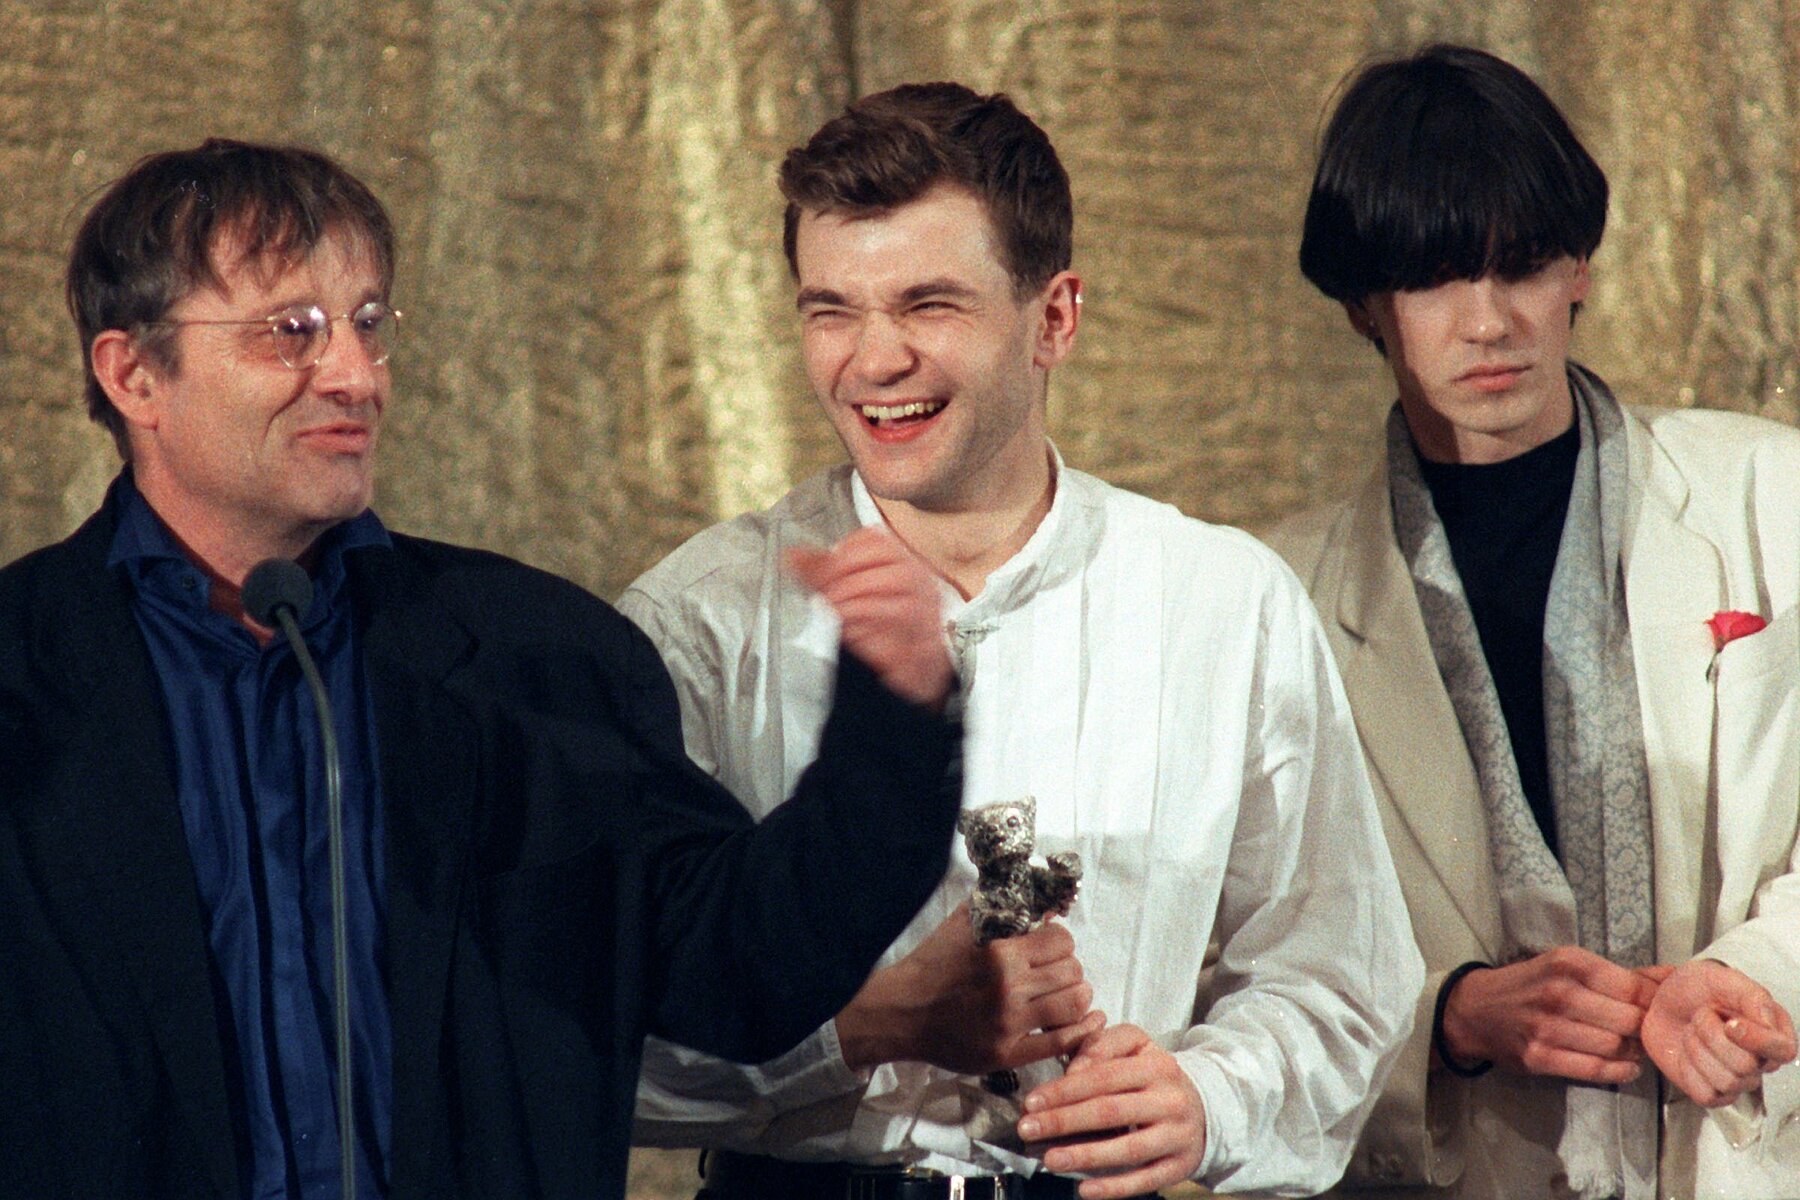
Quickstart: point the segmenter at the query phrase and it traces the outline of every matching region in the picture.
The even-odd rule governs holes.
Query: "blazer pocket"
[[[1782,869],[1792,848],[1800,798],[1800,610],[1790,609],[1760,632],[1729,644],[1720,653],[1715,683],[1714,786],[1716,790],[1719,883],[1718,922],[1721,930],[1745,916],[1756,888],[1772,873]]]
[[[1779,673],[1778,686],[1791,689],[1800,670],[1800,607],[1791,607],[1757,632],[1734,640],[1718,652],[1716,671],[1722,707],[1726,700],[1727,691],[1740,691],[1761,681],[1772,673]],[[1745,697],[1733,697],[1735,703],[1743,703]]]

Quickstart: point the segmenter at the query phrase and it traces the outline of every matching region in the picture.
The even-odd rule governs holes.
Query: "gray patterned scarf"
[[[1525,798],[1500,704],[1443,528],[1420,471],[1405,420],[1397,403],[1388,420],[1388,467],[1397,540],[1410,569],[1432,650],[1477,771],[1500,896],[1508,962],[1574,943],[1629,968],[1654,962],[1649,790],[1624,593],[1620,546],[1625,520],[1627,453],[1624,417],[1599,378],[1571,363],[1568,375],[1582,442],[1545,612],[1543,678],[1550,784],[1563,863],[1552,856]],[[1571,1083],[1567,1085],[1564,1134],[1558,1148],[1572,1190],[1584,1199],[1653,1200],[1656,1180],[1658,1092],[1655,1073],[1646,1069],[1634,1083],[1616,1089]]]

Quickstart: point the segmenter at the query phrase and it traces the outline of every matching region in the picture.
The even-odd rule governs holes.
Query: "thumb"
[[[815,592],[823,591],[831,576],[831,552],[815,547],[794,546],[786,549],[783,554],[784,563],[788,570],[802,585]]]

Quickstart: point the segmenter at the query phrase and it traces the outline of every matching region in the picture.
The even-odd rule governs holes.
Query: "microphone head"
[[[271,629],[278,627],[277,614],[284,607],[292,611],[297,622],[304,618],[312,600],[313,584],[305,570],[292,560],[275,558],[258,563],[249,573],[242,588],[241,600],[247,615],[258,624]]]

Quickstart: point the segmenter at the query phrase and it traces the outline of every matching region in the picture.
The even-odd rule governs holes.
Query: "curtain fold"
[[[1089,298],[1075,356],[1051,382],[1051,426],[1071,463],[1211,519],[1250,524],[1340,494],[1374,453],[1391,385],[1380,362],[1296,268],[1298,232],[1320,120],[1342,77],[1362,61],[1438,39],[1473,41],[1513,58],[1547,85],[1610,176],[1615,203],[1575,346],[1625,400],[1800,416],[1800,221],[1795,211],[1800,0],[1490,3],[1156,0],[475,0],[249,6],[217,0],[0,0],[0,278],[0,562],[65,533],[92,507],[117,464],[109,439],[84,418],[78,352],[59,289],[66,244],[92,193],[142,154],[220,134],[308,143],[339,157],[372,184],[394,212],[402,246],[396,303],[406,311],[378,501],[396,528],[489,546],[571,576],[607,597],[704,524],[769,501],[839,453],[801,372],[774,176],[780,155],[854,95],[910,79],[951,78],[1011,94],[1049,130],[1071,172],[1077,201],[1076,262]]]

